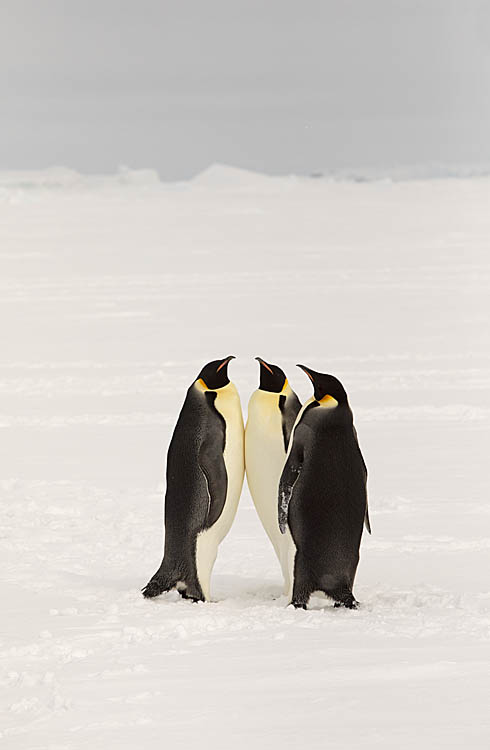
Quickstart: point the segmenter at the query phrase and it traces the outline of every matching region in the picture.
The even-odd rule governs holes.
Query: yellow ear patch
[[[338,401],[334,398],[331,396],[327,394],[320,400],[319,401],[320,405],[327,408],[334,408],[338,406]]]
[[[208,390],[209,390],[208,387],[205,382],[202,378],[200,378],[196,381],[196,385],[198,385],[201,389]]]

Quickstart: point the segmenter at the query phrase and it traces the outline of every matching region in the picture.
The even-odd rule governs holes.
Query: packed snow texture
[[[189,183],[162,184],[152,171],[86,179],[68,170],[0,175],[1,342],[0,397],[2,543],[1,548],[1,738],[7,750],[57,750],[72,748],[488,748],[490,631],[488,460],[490,422],[489,297],[490,178],[362,183],[306,178],[270,178],[216,166]],[[303,401],[311,395],[309,380],[294,365],[301,362],[339,377],[347,388],[368,470],[372,537],[364,534],[355,592],[362,605],[358,611],[337,610],[327,599],[313,598],[308,612],[285,607],[280,569],[245,486],[235,523],[220,549],[212,582],[213,603],[192,604],[174,592],[148,602],[139,592],[160,563],[166,449],[187,388],[207,360],[236,354],[229,370],[245,406],[258,381],[257,355],[282,366]]]

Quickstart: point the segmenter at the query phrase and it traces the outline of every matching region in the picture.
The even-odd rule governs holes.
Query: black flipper
[[[208,391],[205,396],[212,413],[212,424],[208,426],[208,434],[200,449],[198,463],[205,477],[209,500],[208,510],[205,522],[204,528],[209,528],[218,520],[223,510],[226,500],[228,479],[224,458],[224,452],[226,436],[226,424],[224,419],[215,407],[216,392]]]
[[[227,474],[221,446],[218,442],[213,439],[207,439],[202,446],[199,455],[199,465],[205,476],[209,498],[209,502],[208,511],[205,523],[205,528],[212,526],[219,518],[223,510],[225,504],[227,491]]]
[[[365,476],[365,481],[367,481],[368,473],[367,467],[366,465],[359,445],[357,431],[354,425],[352,427],[355,441],[357,446],[362,463]]]
[[[296,394],[293,392],[287,397],[284,395],[280,395],[278,403],[282,418],[282,431],[285,451],[288,451],[290,437],[298,414],[301,409],[301,404]]]
[[[359,445],[358,441],[357,432],[353,425],[353,431],[355,439],[359,453],[362,463],[365,477],[365,482],[367,482],[368,473],[366,465],[361,451]],[[368,509],[368,505],[366,500],[366,507],[364,521],[365,527],[369,534],[371,534],[371,528]]]
[[[288,520],[288,510],[294,487],[299,477],[303,462],[303,447],[296,441],[294,441],[282,473],[279,484],[278,503],[278,520],[281,533],[285,533]]]
[[[365,517],[364,519],[365,527],[369,534],[371,534],[371,527],[370,522],[367,501],[366,504]]]

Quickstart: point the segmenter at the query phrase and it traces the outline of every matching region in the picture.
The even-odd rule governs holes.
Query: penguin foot
[[[204,599],[197,596],[193,596],[188,594],[185,590],[184,590],[179,591],[179,592],[182,598],[186,600],[192,601],[194,603],[201,602],[199,601],[204,601]]]
[[[358,609],[359,604],[352,595],[351,596],[341,601],[335,601],[334,606],[336,608],[344,607],[350,609]]]
[[[145,598],[153,598],[163,593],[166,589],[164,582],[156,578],[152,578],[141,591]]]
[[[292,601],[291,604],[295,609],[300,609],[307,610],[307,606],[306,602],[296,601]]]

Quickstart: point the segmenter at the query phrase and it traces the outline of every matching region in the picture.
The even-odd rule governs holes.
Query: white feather
[[[196,543],[196,567],[198,577],[205,599],[210,601],[210,580],[219,545],[230,529],[236,514],[244,478],[244,429],[241,405],[239,395],[234,384],[230,382],[225,387],[216,390],[217,395],[214,405],[223,417],[226,424],[226,436],[224,458],[228,481],[226,500],[222,513],[214,525],[199,534]]]

